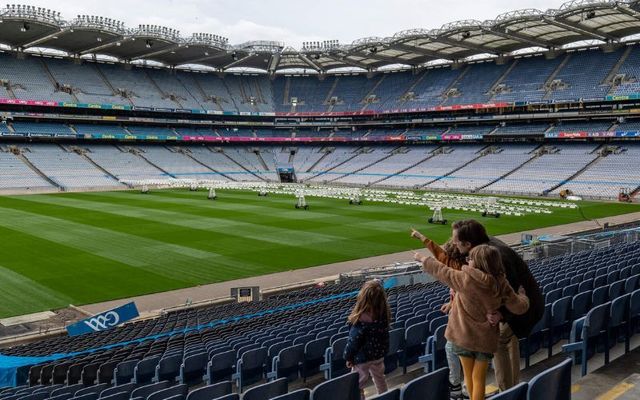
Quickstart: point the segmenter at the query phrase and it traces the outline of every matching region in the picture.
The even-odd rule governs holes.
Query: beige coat
[[[515,293],[504,276],[496,280],[495,278],[477,269],[464,265],[460,271],[455,270],[430,257],[425,260],[423,264],[424,271],[430,274],[443,283],[456,291],[449,317],[448,324],[445,333],[447,340],[467,350],[486,353],[494,353],[497,349],[499,333],[498,326],[491,326],[486,317],[488,313],[496,310],[503,305],[511,312],[519,315],[525,313],[529,306],[529,301],[526,296]]]

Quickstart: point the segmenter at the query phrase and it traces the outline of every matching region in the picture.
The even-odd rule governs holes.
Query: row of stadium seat
[[[508,144],[484,145],[480,144],[381,146],[298,146],[294,147],[264,146],[257,147],[227,146],[216,148],[210,146],[108,145],[85,145],[65,146],[46,144],[14,145],[21,155],[11,153],[9,148],[0,146],[0,162],[5,166],[0,173],[0,189],[29,189],[52,188],[52,183],[64,189],[124,187],[122,182],[176,178],[186,178],[231,181],[279,181],[278,168],[293,168],[298,181],[313,183],[337,183],[355,185],[377,185],[393,187],[458,190],[531,195],[556,194],[567,188],[577,195],[601,199],[615,199],[622,187],[633,193],[640,185],[640,174],[632,167],[640,154],[640,147],[633,143],[614,143],[604,144]]]
[[[447,105],[482,103],[494,101],[552,101],[586,99],[602,99],[608,95],[634,94],[638,92],[638,71],[640,67],[640,51],[637,45],[629,45],[610,52],[584,49],[568,52],[548,61],[544,55],[518,57],[499,65],[492,61],[472,63],[457,69],[442,67],[424,70],[417,74],[410,72],[391,72],[378,74],[369,78],[364,75],[330,75],[321,80],[314,76],[277,76],[272,82],[267,75],[228,75],[221,77],[215,74],[136,67],[126,68],[119,65],[87,62],[81,65],[69,60],[30,56],[20,60],[9,54],[0,54],[0,78],[9,83],[2,88],[4,97],[31,100],[129,105],[173,109],[198,109],[240,112],[335,112],[373,110],[378,111]],[[604,82],[615,66],[624,79],[615,82]]]
[[[209,384],[234,378],[240,389],[263,380],[285,378],[290,382],[316,374],[323,369],[328,379],[347,373],[342,356],[346,331],[344,319],[352,304],[352,296],[310,306],[286,314],[284,321],[275,313],[255,321],[240,321],[227,329],[193,331],[92,353],[87,356],[32,367],[29,373],[31,387],[72,387],[100,385],[143,385],[168,381],[188,385],[198,384],[205,378]],[[540,347],[547,346],[551,355],[552,346],[570,330],[568,349],[583,352],[591,348],[592,340],[623,337],[627,340],[635,331],[640,310],[640,244],[626,244],[531,262],[531,270],[542,285],[547,304],[545,316],[529,337],[523,340],[523,356],[527,358]],[[385,362],[388,373],[400,366],[408,367],[420,359],[428,370],[433,370],[444,362],[442,337],[447,316],[441,316],[438,310],[448,296],[446,288],[437,283],[391,289],[389,296],[394,316],[390,350]],[[357,287],[357,283],[336,285],[320,295],[317,288],[292,293],[258,303],[258,310],[274,304],[287,304],[330,294],[339,294]],[[188,314],[185,326],[208,321],[205,315],[226,315],[224,305],[213,308],[175,313],[160,319]],[[106,334],[113,335],[145,323],[141,322],[106,333],[98,333],[79,338],[65,338],[73,349],[82,349],[84,340],[94,346],[101,342],[95,340]],[[65,350],[55,345],[55,340],[13,348],[8,354],[40,354],[45,348],[49,351]],[[585,352],[581,357],[574,357],[574,363],[587,362]],[[595,331],[584,328],[594,326],[597,321],[602,327]],[[605,342],[605,352],[612,342]]]

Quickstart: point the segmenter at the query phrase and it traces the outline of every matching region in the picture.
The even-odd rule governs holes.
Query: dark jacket
[[[497,248],[500,252],[507,279],[514,291],[517,291],[520,286],[523,286],[529,299],[529,308],[527,312],[521,315],[515,315],[511,313],[503,306],[500,310],[505,320],[518,338],[523,338],[528,336],[534,326],[543,316],[545,307],[543,294],[537,282],[529,270],[528,266],[524,260],[510,247],[498,239],[491,237],[488,244]]]
[[[389,348],[389,327],[387,321],[380,321],[364,322],[361,320],[351,326],[346,346],[344,352],[344,359],[355,365],[377,360],[385,357]]]

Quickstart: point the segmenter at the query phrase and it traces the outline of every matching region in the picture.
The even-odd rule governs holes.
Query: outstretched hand
[[[425,235],[424,235],[415,229],[413,227],[411,230],[411,237],[419,240],[422,242],[423,242],[427,239]]]
[[[414,260],[420,263],[424,263],[424,262],[428,257],[425,256],[417,252],[414,252]]]

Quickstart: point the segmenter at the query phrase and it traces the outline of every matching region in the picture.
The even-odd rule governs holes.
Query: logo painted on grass
[[[131,302],[115,309],[109,310],[78,322],[67,327],[67,330],[70,336],[75,336],[109,329],[137,317],[139,314],[135,303]]]

